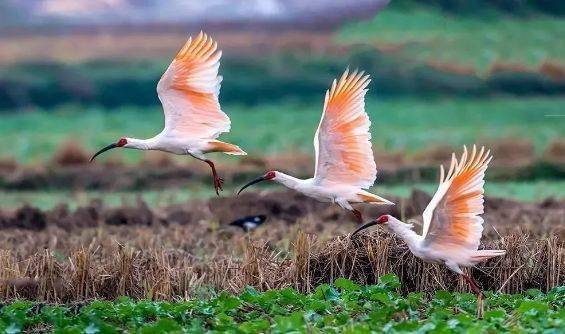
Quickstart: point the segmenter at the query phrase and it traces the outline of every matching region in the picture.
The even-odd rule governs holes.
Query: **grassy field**
[[[565,105],[565,98],[524,98],[504,97],[489,99],[395,99],[375,100],[369,91],[366,107],[373,123],[372,128],[374,147],[378,149],[414,152],[436,144],[447,144],[457,147],[461,145],[501,138],[513,138],[532,141],[540,153],[552,139],[563,136],[563,120],[545,116],[561,114]],[[11,143],[9,147],[4,146],[0,152],[0,157],[5,158],[11,157],[22,163],[35,163],[48,161],[64,141],[71,141],[93,152],[97,149],[124,136],[139,137],[150,137],[162,130],[163,118],[161,108],[125,108],[110,110],[91,108],[84,110],[75,106],[67,106],[50,113],[34,112],[3,115],[0,130],[2,143]],[[312,139],[321,115],[323,92],[320,92],[319,103],[305,104],[287,103],[279,105],[261,105],[253,107],[235,106],[224,106],[224,110],[232,117],[232,132],[221,137],[238,144],[251,154],[262,155],[295,150],[308,153],[313,152]],[[126,161],[139,161],[143,156],[143,152],[111,152]]]
[[[93,200],[100,200],[107,206],[114,207],[125,205],[136,206],[140,198],[151,207],[161,207],[185,203],[193,199],[203,199],[217,196],[209,184],[191,183],[179,189],[110,192],[88,191],[0,191],[0,209],[15,209],[27,204],[46,210],[51,209],[57,205],[64,202],[72,209],[87,205]],[[538,181],[536,182],[487,182],[485,186],[487,196],[499,197],[527,202],[538,202],[550,197],[561,199],[565,198],[565,181]],[[406,184],[390,186],[375,186],[370,190],[386,197],[386,195],[393,195],[403,197],[408,197],[413,189],[419,189],[432,194],[437,190],[437,183],[420,183],[418,184]],[[222,196],[232,196],[237,190],[240,185],[231,184],[226,186]],[[283,189],[278,186],[269,186],[268,189]]]
[[[395,275],[383,275],[377,285],[362,286],[343,278],[336,279],[333,285],[320,285],[311,294],[301,294],[292,288],[288,288],[261,293],[249,286],[242,294],[234,295],[223,292],[207,298],[176,302],[139,301],[123,298],[115,302],[95,301],[78,308],[63,306],[44,306],[40,309],[30,302],[17,302],[1,307],[0,329],[8,333],[35,330],[40,332],[49,329],[59,333],[115,333],[119,332],[162,333],[323,333],[424,332],[428,333],[533,332],[557,333],[564,324],[564,314],[565,287],[558,287],[546,294],[534,289],[515,295],[487,293],[484,319],[476,319],[477,300],[472,294],[438,291],[431,299],[420,293],[411,293],[405,296],[395,292],[400,283]]]
[[[495,61],[513,62],[532,66],[536,66],[545,59],[553,59],[564,61],[565,47],[564,43],[556,43],[565,29],[565,20],[557,17],[541,16],[522,18],[493,14],[489,17],[463,16],[455,16],[427,9],[401,10],[388,8],[370,22],[354,23],[342,29],[336,36],[337,41],[343,43],[365,43],[370,42],[390,48],[400,47],[400,54],[410,60],[443,62],[474,66],[480,70],[485,70]]]

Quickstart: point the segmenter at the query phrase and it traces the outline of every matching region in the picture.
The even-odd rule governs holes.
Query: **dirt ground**
[[[404,291],[432,291],[443,289],[466,291],[466,285],[442,266],[425,264],[412,256],[402,241],[378,228],[353,238],[347,236],[356,226],[350,214],[333,205],[320,203],[293,192],[265,192],[244,194],[237,198],[217,198],[153,210],[141,202],[135,207],[107,208],[96,202],[73,211],[62,205],[52,210],[43,211],[28,207],[0,214],[0,299],[27,298],[35,300],[64,302],[79,301],[95,298],[115,298],[120,295],[156,299],[186,298],[206,287],[238,291],[248,284],[262,290],[290,286],[306,292],[320,282],[330,282],[342,275],[363,283],[374,283],[379,275],[392,271],[402,278]],[[487,197],[483,247],[506,249],[507,255],[481,264],[471,271],[485,289],[513,292],[531,288],[547,289],[565,282],[565,201],[547,200],[541,203],[529,204]],[[392,198],[398,205],[394,207],[361,207],[366,220],[387,212],[401,218],[417,220],[430,198],[426,193],[415,191],[408,199]],[[234,219],[256,214],[267,214],[266,223],[248,234],[228,224]]]
[[[106,208],[98,201],[94,201],[89,205],[72,211],[63,203],[51,210],[43,211],[26,205],[14,211],[0,211],[0,230],[15,228],[39,231],[54,226],[68,230],[99,227],[105,225],[151,226],[176,224],[181,225],[198,224],[202,221],[213,222],[222,227],[234,220],[249,215],[265,215],[277,224],[295,224],[304,218],[314,221],[319,230],[308,231],[313,233],[322,232],[327,222],[344,222],[348,228],[353,228],[353,215],[333,204],[319,202],[298,193],[290,191],[268,191],[244,193],[238,196],[213,198],[206,200],[195,200],[185,204],[152,209],[140,200],[135,207]],[[485,221],[500,233],[525,231],[537,236],[558,235],[563,239],[565,212],[565,200],[547,199],[539,203],[526,203],[498,198],[487,197],[485,203]],[[382,214],[389,214],[404,219],[421,220],[420,216],[432,197],[423,191],[414,190],[409,198],[389,198],[397,204],[390,206],[358,205],[358,207],[367,219],[377,217]],[[343,229],[341,233],[346,233],[348,229]]]

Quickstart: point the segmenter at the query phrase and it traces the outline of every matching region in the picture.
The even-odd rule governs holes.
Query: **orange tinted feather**
[[[376,177],[376,169],[370,140],[371,136],[369,130],[371,123],[364,109],[364,97],[370,80],[368,75],[356,71],[350,74],[347,70],[338,81],[334,80],[331,87],[326,93],[323,115],[315,137],[316,157],[316,166],[315,179],[321,183],[338,183],[367,188],[373,184]]]
[[[482,232],[482,219],[478,216],[483,213],[484,174],[491,159],[490,150],[485,153],[483,147],[478,154],[475,146],[469,158],[466,149],[459,162],[453,156],[452,167],[440,185],[440,189],[446,185],[447,190],[436,207],[426,208],[426,211],[433,210],[433,216],[425,218],[425,224],[430,224],[429,233],[424,235],[429,245],[438,249],[455,251],[460,248],[476,250],[479,244]]]
[[[170,132],[177,136],[193,138],[216,138],[220,133],[230,131],[230,121],[227,115],[221,110],[218,99],[221,78],[218,74],[219,62],[221,55],[221,51],[217,50],[217,43],[205,34],[201,32],[195,39],[190,38],[177,54],[169,67],[159,82],[157,90],[165,112],[165,130]]]

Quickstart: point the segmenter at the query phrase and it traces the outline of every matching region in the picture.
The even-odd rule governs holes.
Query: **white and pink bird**
[[[332,86],[326,93],[323,114],[314,138],[315,158],[315,169],[313,178],[300,179],[278,171],[270,171],[242,187],[239,193],[252,184],[268,180],[275,181],[315,199],[325,202],[336,203],[343,208],[352,211],[358,221],[362,221],[361,213],[353,208],[352,204],[359,203],[384,204],[394,204],[390,201],[364,190],[372,186],[375,182],[377,171],[371,144],[370,121],[365,109],[364,98],[370,81],[369,76],[357,71],[350,73],[347,69],[338,81],[334,80]]]
[[[221,53],[217,48],[217,43],[205,34],[201,32],[195,39],[190,38],[178,53],[161,78],[157,86],[157,93],[163,107],[165,118],[164,130],[152,138],[146,139],[139,139],[124,137],[100,150],[92,157],[91,161],[101,153],[114,148],[127,148],[143,150],[158,150],[180,155],[189,155],[208,164],[211,169],[214,181],[214,185],[217,195],[222,188],[223,179],[219,177],[213,162],[203,155],[212,152],[221,152],[232,155],[246,155],[244,151],[235,145],[217,140],[219,135],[230,130],[230,118],[221,110],[218,98],[222,77],[218,75]]]
[[[435,194],[423,213],[423,231],[421,236],[413,230],[413,225],[405,223],[390,215],[384,215],[358,228],[351,236],[368,227],[379,224],[384,226],[404,240],[413,254],[426,262],[443,263],[451,270],[463,277],[469,285],[472,291],[477,294],[479,302],[483,301],[481,290],[472,277],[464,273],[460,267],[470,267],[494,257],[505,255],[505,250],[478,250],[483,229],[483,219],[480,215],[484,212],[484,205],[483,190],[485,172],[491,159],[490,151],[486,152],[483,146],[478,153],[475,145],[469,156],[466,146],[459,162],[452,154],[451,165],[446,176],[442,165],[440,171],[440,184]],[[482,310],[482,302],[478,309]]]

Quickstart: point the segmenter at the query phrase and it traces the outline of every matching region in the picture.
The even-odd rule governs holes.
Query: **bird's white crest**
[[[161,78],[157,86],[158,96],[163,106],[165,117],[165,126],[164,133],[177,138],[216,139],[221,133],[230,131],[230,118],[221,110],[218,99],[222,77],[217,74],[220,65],[221,51],[217,50],[217,43],[205,34],[201,32],[194,40],[190,38],[178,53]]]
[[[354,71],[351,75],[347,69],[338,81],[334,80],[332,86],[326,93],[323,113],[314,140],[316,158],[314,179],[316,183],[326,185],[345,184],[365,189],[371,187],[375,181],[377,172],[371,145],[370,121],[365,109],[364,99],[370,79],[362,72]]]

